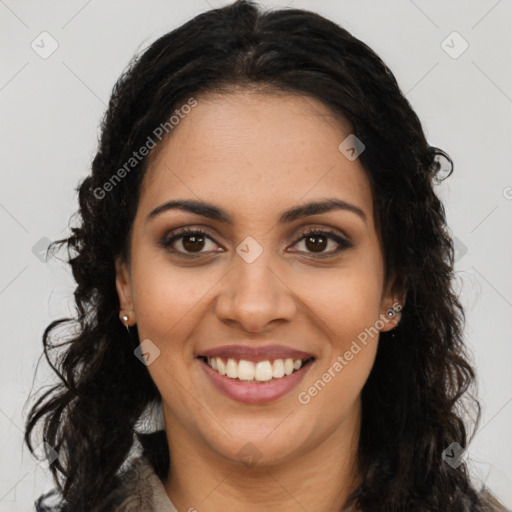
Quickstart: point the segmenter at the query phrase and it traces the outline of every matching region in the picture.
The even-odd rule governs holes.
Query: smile
[[[277,347],[266,347],[262,349],[230,346],[204,351],[202,355],[196,356],[196,360],[212,389],[230,399],[240,403],[251,404],[264,404],[275,401],[290,394],[299,384],[316,361],[315,357],[310,354],[289,348]]]

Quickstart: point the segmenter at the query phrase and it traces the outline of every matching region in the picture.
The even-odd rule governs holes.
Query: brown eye
[[[328,238],[321,235],[312,235],[308,236],[304,239],[306,247],[313,252],[322,252],[327,247]]]
[[[160,243],[163,248],[173,253],[183,256],[198,256],[203,253],[212,252],[203,250],[209,242],[215,246],[214,240],[202,230],[184,229],[177,233],[175,232],[165,237]],[[212,250],[215,251],[214,247]]]
[[[306,250],[292,251],[295,252],[304,252],[312,254],[315,257],[326,257],[335,255],[347,248],[353,247],[353,244],[336,233],[331,231],[314,229],[304,233],[300,239],[295,243],[297,244],[303,242]],[[327,250],[330,246],[332,250]]]
[[[201,251],[205,244],[205,237],[201,235],[189,235],[182,237],[182,244],[184,248],[188,251],[193,252]]]

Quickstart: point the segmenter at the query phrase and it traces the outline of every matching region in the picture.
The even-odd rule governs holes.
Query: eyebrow
[[[337,198],[331,198],[325,200],[315,201],[290,208],[281,212],[279,219],[279,223],[284,224],[290,223],[301,218],[336,210],[343,210],[357,214],[365,223],[367,219],[365,212],[357,206]],[[164,212],[171,210],[182,210],[225,223],[229,224],[233,224],[233,218],[226,212],[213,204],[198,200],[170,200],[157,207],[150,212],[147,218],[146,222],[148,222]]]

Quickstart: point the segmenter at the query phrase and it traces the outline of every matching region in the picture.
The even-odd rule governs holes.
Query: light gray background
[[[164,33],[205,10],[229,3],[211,0],[177,1],[56,1],[0,0],[1,74],[0,78],[1,136],[3,162],[0,195],[1,248],[0,289],[2,357],[0,361],[0,512],[32,510],[34,499],[52,486],[47,471],[37,464],[22,445],[23,409],[28,393],[54,381],[43,359],[33,388],[34,370],[42,349],[41,336],[49,321],[73,313],[73,282],[68,268],[60,261],[41,262],[31,250],[42,239],[58,239],[67,234],[68,220],[77,207],[74,189],[87,173],[95,151],[98,125],[114,83],[132,55]],[[404,0],[386,1],[331,1],[281,0],[263,4],[309,8],[337,22],[373,48],[389,66],[424,125],[429,142],[446,150],[455,161],[455,174],[437,189],[445,203],[450,226],[458,241],[458,282],[467,311],[466,336],[477,366],[483,415],[479,431],[468,451],[474,478],[487,484],[510,507],[512,503],[512,381],[510,370],[512,359],[512,174],[511,170],[512,98],[512,4],[511,0],[449,1]],[[45,30],[58,42],[58,49],[45,60],[31,48],[32,41],[48,50],[51,40],[40,41]],[[452,57],[464,44],[453,32],[458,32],[470,47],[456,59]]]

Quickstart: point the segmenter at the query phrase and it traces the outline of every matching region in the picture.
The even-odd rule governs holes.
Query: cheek
[[[327,272],[323,275],[318,274],[310,279],[308,286],[301,284],[303,297],[307,297],[308,305],[313,309],[316,316],[321,319],[330,338],[338,340],[337,344],[348,338],[357,336],[362,330],[375,324],[379,317],[382,288],[382,276],[378,269],[362,260],[358,262],[339,269],[335,272]]]
[[[197,322],[197,316],[202,309],[208,291],[213,289],[219,278],[216,273],[211,270],[196,268],[179,268],[162,258],[150,260],[141,256],[133,265],[135,305],[137,313],[137,325],[141,336],[158,339],[162,341],[172,338],[181,339],[180,333],[184,336]]]
[[[334,363],[331,366],[330,374],[334,375],[326,386],[326,392],[323,398],[324,404],[326,408],[332,403],[338,403],[341,407],[341,411],[347,411],[359,396],[370,373],[374,363],[377,345],[376,341],[366,345],[358,344],[361,351],[350,350],[351,344],[341,357],[343,364],[337,356],[336,360],[340,367]],[[352,359],[347,360],[347,352],[352,354]]]

